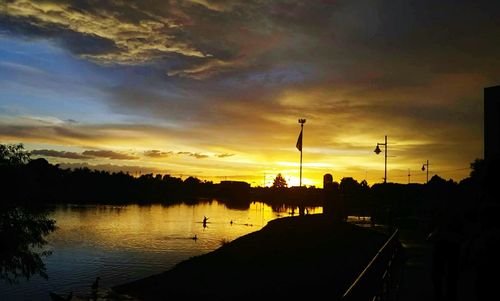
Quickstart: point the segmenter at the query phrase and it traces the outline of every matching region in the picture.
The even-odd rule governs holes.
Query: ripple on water
[[[164,206],[159,205],[143,206],[134,205],[124,206],[59,206],[53,211],[52,216],[57,222],[58,229],[48,237],[49,245],[46,247],[54,253],[45,259],[49,280],[36,276],[13,287],[0,282],[1,301],[18,300],[50,300],[48,291],[68,292],[72,291],[78,295],[85,295],[89,293],[90,286],[97,276],[101,276],[101,287],[108,287],[149,276],[170,269],[176,264],[191,257],[207,253],[221,246],[223,241],[229,241],[246,234],[258,230],[269,221],[278,217],[278,213],[272,211],[269,206],[259,203],[253,203],[248,210],[233,210],[216,201],[209,203],[202,203],[191,206],[186,205]],[[201,222],[204,216],[210,217],[210,222],[205,229]],[[190,239],[196,234],[197,240]],[[315,213],[321,213],[319,208]]]

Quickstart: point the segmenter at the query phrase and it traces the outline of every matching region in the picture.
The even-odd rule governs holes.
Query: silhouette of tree
[[[482,179],[483,175],[484,177],[485,167],[485,163],[484,159],[475,159],[475,161],[470,164],[471,169],[470,176],[472,178]]]
[[[197,178],[191,176],[187,178],[184,181],[185,184],[188,185],[197,185],[201,183],[201,181]]]
[[[47,218],[44,212],[29,210],[25,208],[14,207],[8,208],[0,208],[0,278],[10,283],[16,283],[18,278],[23,277],[29,279],[32,275],[37,274],[46,279],[45,266],[42,260],[43,256],[50,255],[50,251],[43,250],[43,246],[47,243],[44,236],[55,230],[55,221]]]
[[[368,182],[366,180],[362,180],[360,183],[360,186],[364,188],[369,188]]]
[[[356,180],[351,177],[345,177],[341,179],[340,185],[340,189],[343,193],[350,194],[354,193],[359,190],[360,186],[360,185]]]
[[[27,164],[30,160],[30,153],[24,150],[23,144],[18,144],[6,145],[0,144],[0,165],[6,165],[17,166]]]
[[[278,173],[273,182],[272,188],[286,188],[288,185],[286,181],[282,175],[280,174],[282,173]]]

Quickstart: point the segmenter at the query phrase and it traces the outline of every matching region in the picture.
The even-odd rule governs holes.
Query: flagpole
[[[303,128],[304,124],[306,121],[306,119],[299,119],[298,121],[301,126],[300,139],[301,139],[300,144],[300,174],[299,187],[303,186],[302,185],[302,146],[303,132]]]
[[[300,183],[299,185],[301,188],[302,184],[302,149],[300,152]],[[301,132],[303,128],[303,125],[301,125]]]

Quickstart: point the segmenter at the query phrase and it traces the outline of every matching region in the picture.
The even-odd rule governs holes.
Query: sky
[[[470,163],[483,156],[483,88],[500,84],[500,22],[498,1],[425,1],[356,0],[334,1],[193,0],[107,1],[40,1],[9,0],[0,2],[0,144],[22,143],[34,158],[42,157],[65,168],[85,166],[113,171],[123,170],[132,174],[159,173],[181,177],[194,176],[208,181],[243,180],[255,186],[270,185],[277,173],[282,173],[290,185],[298,185],[300,152],[295,148],[300,129],[299,118],[305,118],[303,137],[303,184],[321,187],[324,173],[331,173],[336,181],[348,176],[372,184],[382,182],[384,175],[384,153],[377,155],[372,150],[388,136],[388,182],[423,183],[427,177],[421,166],[429,159],[429,174],[459,181],[468,176]]]

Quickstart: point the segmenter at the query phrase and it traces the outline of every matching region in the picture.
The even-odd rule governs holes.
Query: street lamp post
[[[426,183],[430,182],[429,181],[429,160],[427,160],[426,163],[424,163],[422,167],[422,171],[426,171],[427,172],[426,179]]]
[[[385,158],[385,162],[384,179],[384,183],[388,182],[387,181],[387,135],[385,135],[385,142],[383,143],[377,143],[377,145],[374,151],[377,155],[381,153],[380,147],[378,146],[382,145],[384,146]]]

